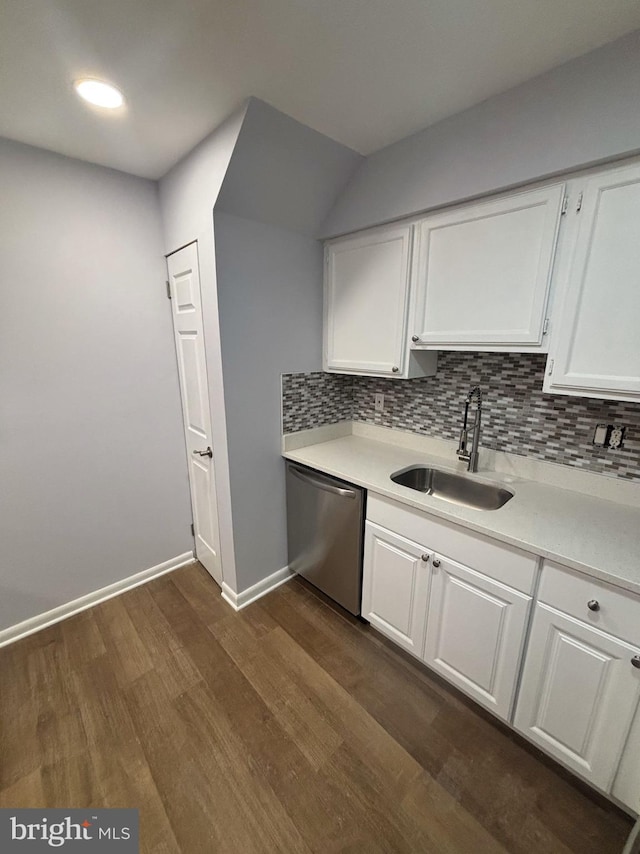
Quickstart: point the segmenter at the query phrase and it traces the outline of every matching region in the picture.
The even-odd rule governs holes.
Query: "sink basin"
[[[500,508],[513,497],[513,492],[496,485],[479,482],[465,476],[423,466],[413,466],[401,470],[391,475],[391,480],[403,486],[428,494],[446,501],[480,510],[495,510]]]

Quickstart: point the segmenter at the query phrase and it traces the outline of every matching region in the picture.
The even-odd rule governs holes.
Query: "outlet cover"
[[[604,447],[607,441],[608,429],[608,425],[604,424],[597,424],[594,433],[592,441],[593,445]]]
[[[384,393],[376,393],[374,397],[374,405],[375,411],[380,412],[384,410]]]

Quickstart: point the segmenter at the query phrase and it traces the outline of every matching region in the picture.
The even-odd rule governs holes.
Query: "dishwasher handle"
[[[289,471],[300,480],[314,487],[345,498],[353,499],[357,498],[358,494],[357,490],[341,487],[336,485],[328,478],[316,473],[311,473],[305,470],[298,468],[293,465],[289,465]]]

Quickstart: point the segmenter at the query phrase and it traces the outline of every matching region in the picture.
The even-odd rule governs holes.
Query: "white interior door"
[[[180,384],[194,526],[196,556],[216,581],[221,585],[222,577],[219,548],[218,520],[212,447],[210,410],[206,368],[197,244],[192,243],[167,258],[176,350]]]

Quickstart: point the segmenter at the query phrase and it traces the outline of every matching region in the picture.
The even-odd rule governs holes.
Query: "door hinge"
[[[195,537],[195,532],[194,523],[191,523],[190,528],[192,537]]]
[[[568,203],[569,199],[568,195],[565,195],[563,199],[561,210],[561,215],[565,215],[567,213],[568,207]]]
[[[553,372],[554,368],[554,364],[555,360],[551,359],[549,363],[548,371],[547,372],[549,376],[551,376]]]
[[[576,210],[576,212],[580,212],[581,208],[582,208],[583,196],[583,192],[581,192],[578,196]]]
[[[171,296],[170,283],[168,279],[166,282],[166,290],[167,298],[169,299],[173,298]]]
[[[547,317],[544,322],[542,334],[544,335],[548,333],[550,322],[549,318]]]

